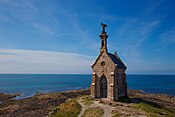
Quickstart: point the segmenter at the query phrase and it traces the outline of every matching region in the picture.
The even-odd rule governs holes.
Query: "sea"
[[[20,99],[30,97],[36,94],[37,93],[41,93],[56,92],[72,90],[85,89],[90,87],[91,81],[91,75],[87,74],[82,75],[78,74],[0,74],[0,93],[18,93],[22,94],[15,99]],[[158,94],[165,94],[175,96],[175,75],[127,75],[126,77],[129,89],[137,90],[141,90],[145,93]]]

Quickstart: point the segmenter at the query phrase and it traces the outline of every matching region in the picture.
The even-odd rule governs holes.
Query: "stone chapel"
[[[116,101],[120,98],[118,97],[127,96],[127,89],[126,76],[125,71],[127,67],[125,65],[119,57],[115,51],[114,54],[109,53],[107,49],[107,40],[108,36],[105,31],[105,27],[108,25],[101,23],[102,29],[102,31],[100,35],[101,43],[100,52],[98,56],[92,65],[91,65],[93,73],[92,74],[92,83],[90,87],[90,93],[91,97],[96,98],[104,98],[108,99],[112,101]]]

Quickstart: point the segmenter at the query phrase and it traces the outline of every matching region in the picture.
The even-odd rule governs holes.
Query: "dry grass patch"
[[[142,102],[143,103],[136,104],[134,107],[134,108],[147,112],[147,116],[150,117],[163,117],[161,116],[168,117],[175,117],[175,112],[173,111],[171,111],[167,109],[160,107],[159,106],[148,103]]]
[[[54,109],[49,115],[49,117],[77,117],[81,110],[81,106],[76,100],[76,98],[69,100],[64,103],[63,103],[59,106]]]
[[[98,107],[93,107],[95,108],[90,108],[86,109],[82,117],[102,117],[102,116],[104,113],[103,109],[102,109]]]
[[[89,106],[94,103],[94,101],[90,96],[86,95],[87,96],[82,96],[82,103],[87,106]]]

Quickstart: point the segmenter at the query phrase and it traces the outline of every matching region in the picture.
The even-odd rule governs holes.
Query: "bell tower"
[[[102,31],[100,35],[98,36],[101,38],[101,42],[100,53],[105,52],[107,53],[107,40],[108,36],[105,31],[105,27],[107,27],[107,25],[102,23],[101,22],[102,30]]]
[[[101,23],[102,31],[100,35],[99,36],[101,40],[100,53],[92,65],[91,64],[92,70],[92,83],[90,89],[90,93],[91,97],[96,98],[101,98],[113,101],[118,101],[119,97],[126,96],[127,96],[127,89],[126,76],[125,72],[127,67],[125,65],[119,57],[116,52],[113,54],[108,52],[107,47],[107,40],[108,36],[105,31],[105,28],[108,26],[105,24]]]

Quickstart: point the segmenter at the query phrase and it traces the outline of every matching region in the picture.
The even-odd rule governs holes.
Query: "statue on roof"
[[[102,23],[101,22],[102,29],[102,33],[105,33],[105,27],[107,27],[107,25]]]

